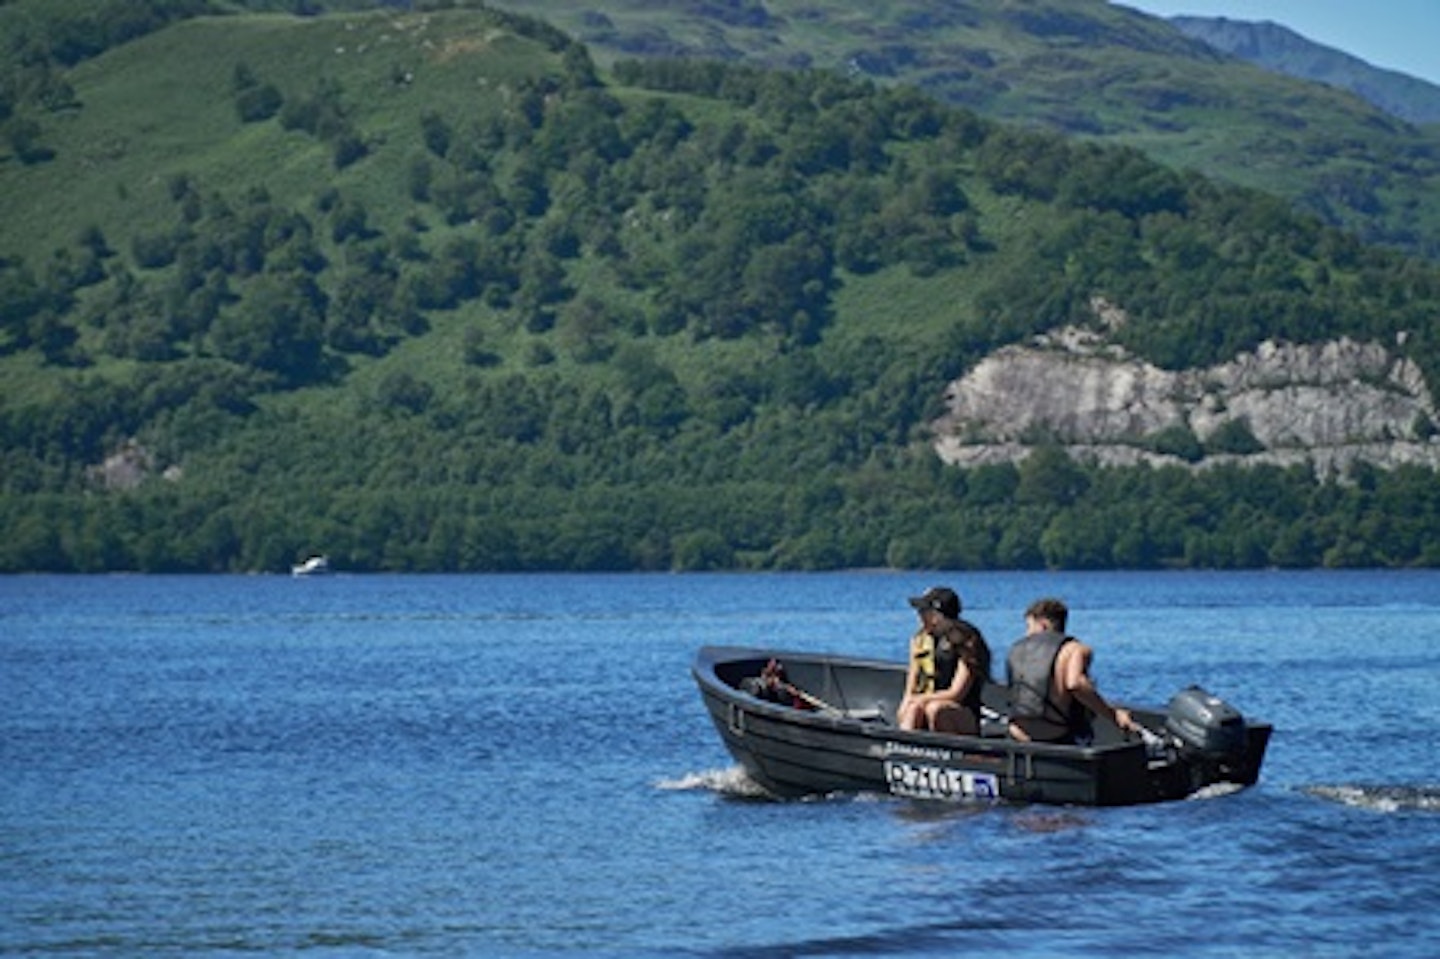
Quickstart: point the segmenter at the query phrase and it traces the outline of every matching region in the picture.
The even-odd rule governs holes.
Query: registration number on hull
[[[893,794],[911,798],[934,799],[952,801],[967,799],[998,799],[1000,795],[998,777],[992,774],[969,772],[930,764],[886,759],[884,769],[889,790]]]

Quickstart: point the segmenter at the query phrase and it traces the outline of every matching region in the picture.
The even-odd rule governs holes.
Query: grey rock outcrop
[[[135,489],[156,473],[157,467],[155,454],[132,438],[126,440],[99,464],[89,467],[89,477],[94,484],[108,491],[122,491]],[[158,475],[168,481],[178,481],[182,476],[182,469],[177,465],[171,465]]]
[[[1406,463],[1440,467],[1435,401],[1417,365],[1382,345],[1345,339],[1315,344],[1269,342],[1224,364],[1200,370],[1167,371],[1133,357],[1096,333],[1069,328],[1040,337],[1029,345],[1006,347],[984,359],[946,391],[947,412],[933,425],[936,451],[947,463],[968,466],[1022,459],[1036,444],[1060,444],[1077,460],[1107,465],[1179,464],[1201,469],[1223,463],[1310,465],[1322,476],[1341,475],[1357,460],[1388,469]],[[1191,437],[1192,455],[1170,452],[1160,438]],[[1220,438],[1238,433],[1247,441],[1240,451]]]

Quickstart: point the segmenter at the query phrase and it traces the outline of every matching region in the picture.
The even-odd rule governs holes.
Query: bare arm
[[[926,703],[935,702],[942,702],[959,704],[963,699],[970,685],[972,673],[966,661],[960,660],[957,664],[954,676],[949,686],[927,694],[919,694],[912,696],[915,700]]]
[[[912,699],[915,695],[912,691],[914,690],[916,681],[917,671],[915,658],[912,650],[909,657],[902,700]]]
[[[957,703],[962,702],[970,689],[974,676],[969,664],[962,659],[958,661],[955,674],[949,687],[940,694],[942,698]]]
[[[1063,690],[1097,715],[1111,719],[1123,730],[1132,732],[1136,727],[1128,710],[1112,706],[1098,691],[1089,673],[1094,651],[1079,641],[1073,641],[1062,647],[1057,667],[1057,678]]]

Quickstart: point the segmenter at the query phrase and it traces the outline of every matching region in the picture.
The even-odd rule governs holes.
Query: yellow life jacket
[[[912,636],[910,654],[914,669],[914,682],[910,693],[915,694],[927,694],[935,692],[936,682],[935,639],[925,631],[921,631]]]

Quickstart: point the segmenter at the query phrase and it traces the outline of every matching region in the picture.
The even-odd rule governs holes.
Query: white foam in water
[[[1242,785],[1229,782],[1218,782],[1202,788],[1189,795],[1186,799],[1193,800],[1206,800],[1225,797],[1240,791],[1246,787]]]
[[[659,789],[677,791],[708,791],[745,798],[764,798],[769,794],[745,773],[743,767],[736,766],[725,769],[700,771],[686,774],[678,778],[659,781],[656,785]]]
[[[1411,811],[1440,812],[1440,787],[1336,785],[1311,787],[1307,791],[1312,795],[1349,806],[1384,813]]]

